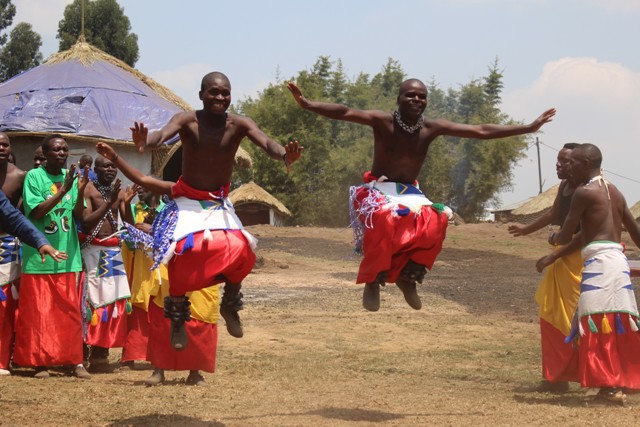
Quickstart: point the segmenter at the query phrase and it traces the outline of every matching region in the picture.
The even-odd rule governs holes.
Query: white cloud
[[[545,65],[540,76],[532,85],[510,93],[506,97],[511,100],[522,99],[533,101],[545,99],[558,100],[562,102],[592,101],[597,105],[605,104],[614,108],[625,107],[627,103],[634,104],[640,94],[640,74],[634,72],[620,64],[608,62],[599,62],[596,58],[581,57],[573,58],[569,57],[550,62]],[[523,102],[518,102],[514,107],[518,104],[524,108]]]
[[[503,94],[503,110],[516,119],[531,121],[546,108],[557,107],[557,115],[552,122],[543,127],[543,133],[538,137],[547,145],[557,148],[570,141],[594,143],[603,151],[604,169],[622,176],[609,175],[610,179],[620,188],[630,201],[634,202],[640,198],[640,182],[640,173],[637,166],[638,146],[640,142],[640,74],[620,64],[600,61],[594,58],[579,57],[575,58],[563,58],[547,63],[538,78],[529,86]],[[516,188],[512,200],[521,200],[531,195],[531,182],[537,190],[536,150],[529,150],[529,158],[520,163],[520,168],[516,170]],[[543,147],[542,155],[547,157],[543,160],[542,173],[549,186],[556,181],[553,150]],[[518,187],[528,188],[524,194],[518,194]]]

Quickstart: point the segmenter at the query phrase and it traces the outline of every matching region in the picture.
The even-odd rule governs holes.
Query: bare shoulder
[[[615,185],[610,183],[607,181],[608,188],[611,199],[623,204],[625,207],[626,205],[626,200],[624,196],[620,191]]]
[[[263,132],[253,119],[248,117],[234,114],[227,114],[227,126],[231,126],[230,127],[234,135],[241,135],[254,134],[257,132]]]
[[[248,117],[230,113],[227,114],[227,119],[228,123],[234,125],[242,127],[256,126],[256,124],[252,119]]]
[[[583,203],[590,203],[588,204],[600,203],[604,200],[609,198],[609,194],[613,191],[617,192],[617,188],[609,183],[609,188],[607,191],[604,187],[601,182],[599,183],[592,183],[589,185],[579,185],[575,190],[572,198]]]
[[[174,117],[187,118],[195,119],[196,115],[196,113],[200,110],[188,110],[190,111],[186,111],[180,112],[175,114]]]
[[[17,178],[23,181],[27,174],[27,171],[25,171],[12,164],[9,164],[8,173]]]
[[[95,186],[94,182],[93,181],[89,181],[86,186],[85,189],[85,196],[89,196],[97,194],[99,192]]]
[[[197,111],[193,110],[192,111],[188,111],[176,113],[173,117],[172,120],[181,124],[182,125],[186,125],[190,123],[198,121],[197,120]]]

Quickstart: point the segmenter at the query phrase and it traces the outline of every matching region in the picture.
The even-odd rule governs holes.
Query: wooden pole
[[[85,39],[84,32],[84,25],[85,11],[85,7],[84,0],[80,0],[81,8],[81,20],[80,39],[83,40]]]
[[[539,185],[539,193],[540,195],[543,191],[542,186],[541,167],[540,151],[539,144],[539,140],[537,136],[536,139],[536,144],[538,161],[538,165]]]

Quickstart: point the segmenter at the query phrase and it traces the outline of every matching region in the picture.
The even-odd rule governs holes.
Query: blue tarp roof
[[[175,113],[182,111],[179,107],[163,98],[132,74],[106,61],[98,60],[88,64],[83,63],[76,59],[70,59],[66,61],[41,65],[16,76],[0,85],[0,131],[55,132],[122,140],[131,140],[131,133],[129,129],[135,121],[142,122],[151,130],[158,129],[168,122]]]

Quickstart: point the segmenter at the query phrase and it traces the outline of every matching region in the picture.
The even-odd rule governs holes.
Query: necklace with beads
[[[398,110],[394,110],[393,115],[394,119],[399,126],[406,132],[410,134],[414,133],[418,130],[422,128],[423,124],[423,116],[420,116],[417,122],[417,123],[412,126],[410,126],[406,124],[402,121],[401,116]]]

